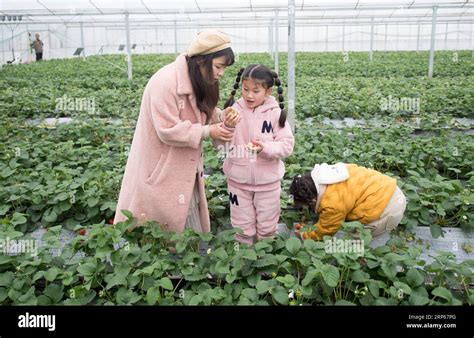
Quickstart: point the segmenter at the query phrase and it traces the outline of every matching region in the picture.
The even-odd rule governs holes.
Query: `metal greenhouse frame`
[[[74,0],[67,6],[55,0],[28,0],[26,1],[5,1],[0,8],[0,26],[2,30],[2,53],[5,61],[5,43],[11,44],[12,57],[15,57],[14,48],[14,41],[21,33],[14,35],[17,28],[25,28],[27,32],[37,27],[47,27],[48,38],[61,27],[68,29],[76,28],[80,30],[80,47],[82,56],[93,54],[86,48],[84,29],[104,27],[107,29],[123,31],[126,39],[125,49],[127,56],[127,75],[130,80],[133,76],[132,61],[132,42],[131,33],[135,30],[155,30],[157,36],[158,29],[173,30],[174,53],[178,54],[178,34],[180,30],[200,29],[213,27],[228,30],[245,27],[264,31],[267,38],[267,50],[274,62],[274,68],[278,73],[280,66],[280,30],[286,27],[288,33],[286,39],[288,58],[288,109],[290,125],[294,128],[295,90],[295,58],[297,37],[296,30],[307,27],[325,29],[325,49],[328,51],[329,27],[342,27],[341,51],[347,51],[346,27],[370,27],[369,39],[368,60],[374,60],[375,38],[380,27],[384,27],[384,48],[387,43],[387,25],[394,25],[398,28],[401,24],[416,30],[416,50],[420,50],[421,27],[431,27],[430,39],[428,77],[433,77],[435,65],[436,36],[444,33],[437,33],[437,27],[445,25],[444,40],[445,49],[447,45],[449,25],[458,25],[457,40],[459,41],[459,25],[466,25],[471,28],[464,34],[469,36],[469,44],[466,49],[473,49],[474,6],[470,0],[462,1],[437,1],[409,0],[383,3],[368,0],[336,1],[328,2],[304,0],[273,1],[261,0],[251,0],[239,3],[226,3],[200,0],[171,2],[144,0],[132,0],[112,6],[110,1],[90,0],[86,1]],[[51,29],[51,25],[58,25],[55,29]]]

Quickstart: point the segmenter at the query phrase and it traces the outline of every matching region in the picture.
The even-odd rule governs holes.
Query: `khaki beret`
[[[190,57],[197,55],[205,55],[220,51],[227,48],[231,46],[229,36],[219,31],[211,29],[200,31],[194,40],[190,45],[187,51],[187,55]]]

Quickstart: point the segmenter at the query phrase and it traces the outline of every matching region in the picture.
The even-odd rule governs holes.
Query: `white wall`
[[[76,26],[67,28],[63,25],[29,25],[28,28],[34,38],[35,32],[39,32],[44,43],[43,59],[71,57],[76,48],[81,46],[80,28]],[[328,26],[328,39],[326,44],[326,26],[317,26],[311,27],[306,26],[296,28],[296,51],[342,51],[343,39],[343,26]],[[385,39],[385,25],[379,25],[374,28],[374,50],[417,50],[417,25],[387,25],[387,39]],[[131,29],[131,42],[138,45],[133,53],[174,53],[174,29],[157,29]],[[103,54],[119,53],[118,46],[125,43],[125,29],[84,26],[84,34],[86,55],[97,54],[103,45]],[[232,36],[234,50],[238,52],[269,52],[268,27],[240,27],[221,29]],[[437,24],[436,50],[474,49],[472,24],[450,24],[446,41],[446,24]],[[346,26],[344,30],[344,51],[367,51],[370,47],[370,25],[365,26]],[[12,47],[11,30],[5,25],[0,25],[0,60],[4,63],[12,58]],[[27,49],[28,43],[26,25],[21,23],[14,31],[13,46],[15,51],[20,53],[23,60],[28,58]],[[189,43],[198,31],[197,27],[192,29],[179,29],[178,34],[178,52],[185,51]],[[431,26],[427,24],[421,26],[420,50],[429,50],[430,42]],[[287,51],[287,27],[279,27],[279,51]]]

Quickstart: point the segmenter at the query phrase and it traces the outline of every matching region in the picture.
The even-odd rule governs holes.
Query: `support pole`
[[[177,43],[178,45],[177,38],[177,24],[175,19],[174,24],[174,37],[175,53],[176,57],[178,54],[178,48]]]
[[[28,41],[27,47],[28,63],[31,63],[32,59],[31,50],[31,42],[32,44],[30,33],[28,26],[28,24],[26,24],[27,37]],[[2,27],[2,52],[3,50],[3,25]]]
[[[345,26],[343,23],[343,27],[342,40],[342,50],[344,53],[345,49]]]
[[[459,41],[460,27],[458,22],[457,26],[457,30],[456,45],[456,49],[459,49]],[[472,33],[472,30],[471,31]]]
[[[15,59],[14,46],[14,33],[13,35],[14,28],[11,28],[10,26],[11,32],[11,40],[12,56],[12,61],[16,60]]]
[[[96,38],[95,26],[92,26],[93,34],[93,53],[96,54],[97,54]]]
[[[51,32],[50,26],[48,23],[48,47],[49,55],[49,59],[51,59]]]
[[[268,25],[268,52],[270,53],[270,57],[272,58],[273,61],[273,19],[270,20],[270,25]]]
[[[293,132],[295,131],[295,27],[296,29],[295,20],[295,0],[289,0],[288,3],[288,122]]]
[[[83,28],[83,23],[81,20],[80,24],[81,38],[81,46],[83,49],[82,54],[85,59],[86,54],[85,53],[84,33]]]
[[[275,31],[276,23],[274,19],[272,19],[272,39],[273,43],[272,48],[272,60],[275,60],[276,50],[276,46]]]
[[[399,38],[399,24],[397,23],[395,24],[396,28],[396,48],[397,52],[399,50],[398,46]]]
[[[274,43],[275,47],[275,55],[274,59],[275,63],[275,72],[279,73],[279,22],[278,17],[279,13],[277,9],[275,12],[275,39]]]
[[[371,28],[370,45],[369,60],[372,61],[373,59],[373,51],[374,33],[374,19],[372,16],[371,21]]]
[[[326,25],[325,44],[325,49],[327,53],[328,50],[328,25]]]
[[[470,43],[472,51],[471,56],[471,58],[474,58],[474,49],[473,44],[474,46],[473,41],[473,31],[471,26],[470,39]]]
[[[5,62],[5,55],[4,40],[4,31],[3,27],[4,27],[2,24],[1,28],[2,26],[1,30],[2,28],[2,61]]]
[[[432,21],[431,42],[430,46],[429,63],[428,78],[432,78],[433,74],[434,62],[435,40],[436,32],[436,28],[437,10],[437,6],[433,6]]]
[[[420,34],[421,26],[422,25],[418,24],[417,35],[417,45],[416,50],[419,51],[420,47]]]
[[[130,36],[129,17],[129,13],[127,12],[125,13],[126,33],[126,43],[127,53],[128,73],[128,79],[131,80],[132,78],[132,58],[130,40]]]
[[[446,23],[445,28],[445,37],[444,44],[445,50],[448,50],[447,46],[448,36],[448,23]]]

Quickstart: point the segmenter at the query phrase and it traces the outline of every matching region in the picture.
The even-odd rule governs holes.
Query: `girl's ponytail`
[[[235,95],[240,83],[242,75],[244,71],[244,68],[241,68],[238,73],[236,78],[236,82],[234,84],[233,89],[229,98],[226,102],[224,106],[224,109],[228,107],[231,107],[235,102]]]
[[[277,73],[273,71],[272,70],[272,75],[274,79],[274,85],[277,86],[278,100],[281,111],[279,119],[279,125],[282,129],[285,125],[287,117],[287,113],[284,109],[284,101],[282,84]]]

